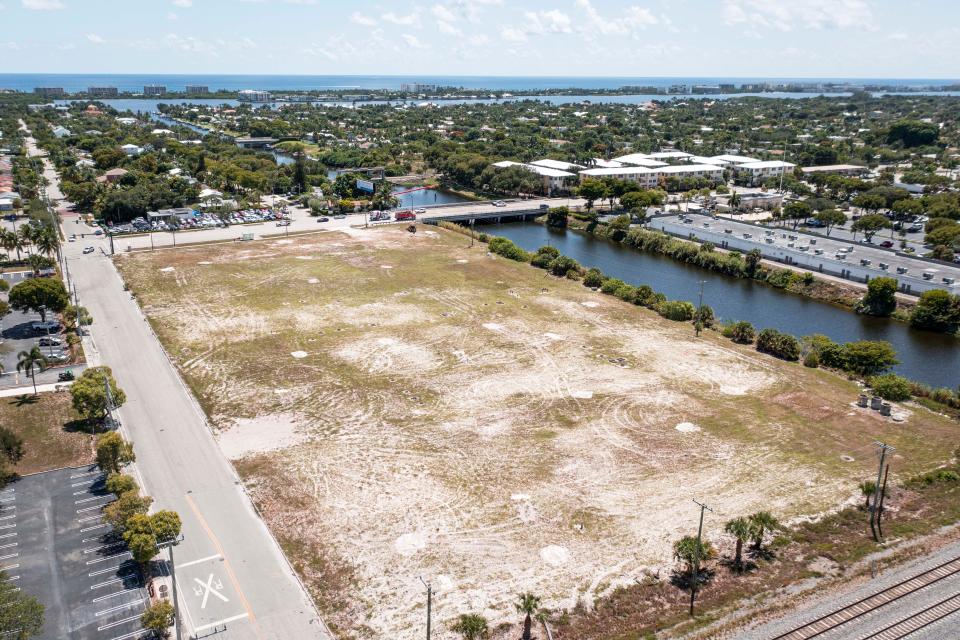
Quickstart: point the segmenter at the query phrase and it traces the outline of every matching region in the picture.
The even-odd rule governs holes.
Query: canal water
[[[448,192],[432,189],[422,189],[414,191],[409,191],[410,187],[405,187],[399,186],[392,191],[399,200],[399,208],[403,209],[410,208],[426,207],[432,205],[440,205],[467,202],[468,200],[459,196]]]
[[[821,333],[838,342],[861,340],[887,340],[896,350],[901,363],[893,369],[899,374],[935,387],[957,388],[960,383],[960,339],[946,335],[915,330],[904,323],[858,315],[842,308],[793,294],[749,280],[733,278],[679,262],[667,257],[637,251],[603,239],[596,239],[579,232],[552,229],[532,221],[485,226],[484,231],[508,238],[526,250],[533,251],[548,243],[586,267],[595,267],[632,285],[647,284],[670,298],[697,302],[700,281],[704,279],[704,303],[710,305],[722,321],[747,320],[759,329],[773,328],[799,336]]]

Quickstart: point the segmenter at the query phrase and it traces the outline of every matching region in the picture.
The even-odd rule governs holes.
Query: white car
[[[95,251],[94,247],[90,246],[88,246],[84,248],[82,253],[85,254],[90,254],[94,252]]]
[[[415,209],[414,212],[416,214],[424,214],[426,213],[426,209],[422,208],[417,208],[419,209]]]

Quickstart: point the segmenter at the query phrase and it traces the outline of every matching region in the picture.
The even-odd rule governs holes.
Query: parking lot
[[[101,509],[115,498],[103,489],[104,476],[96,466],[58,470],[19,478],[0,493],[0,567],[22,592],[38,598],[45,608],[45,622],[40,637],[45,640],[131,640],[147,636],[138,619],[148,604],[148,596],[140,581],[136,566],[122,540],[112,537],[110,526],[101,521]]]
[[[78,376],[84,366],[64,366],[69,360],[69,353],[64,335],[58,330],[54,329],[49,332],[34,330],[33,323],[41,321],[40,314],[33,312],[25,312],[14,311],[0,320],[2,328],[0,347],[0,363],[3,373],[0,377],[0,387],[24,386],[33,384],[29,375],[17,371],[18,354],[22,351],[29,351],[35,345],[40,346],[42,353],[48,360],[48,368],[42,372],[36,371],[37,384],[57,382],[60,372],[67,368]],[[6,294],[0,294],[0,299],[7,300]],[[58,342],[62,344],[49,344]]]

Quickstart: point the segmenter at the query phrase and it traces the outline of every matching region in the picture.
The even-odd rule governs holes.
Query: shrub
[[[876,376],[870,378],[869,383],[875,394],[886,400],[893,401],[903,401],[908,400],[911,396],[911,387],[910,383],[907,379],[892,373]]]
[[[804,366],[810,368],[818,368],[820,363],[819,354],[815,351],[810,351],[805,355],[803,362]]]
[[[622,280],[615,278],[606,278],[601,285],[601,292],[608,295],[614,295],[617,289],[626,285]]]
[[[777,288],[786,288],[791,284],[793,277],[793,273],[787,270],[777,269],[779,270],[774,270],[768,273],[767,278],[768,283]]]
[[[857,306],[857,311],[869,315],[885,317],[891,315],[896,308],[897,304],[895,296],[897,289],[897,280],[887,277],[880,277],[869,280],[868,288],[866,293]]]
[[[671,301],[667,300],[662,302],[657,305],[657,312],[663,317],[675,321],[689,321],[693,319],[697,310],[692,303],[685,301]]]
[[[755,330],[752,324],[746,321],[739,321],[727,327],[724,332],[725,335],[735,342],[741,344],[752,344],[755,337]]]
[[[528,253],[508,239],[500,237],[494,237],[490,239],[488,246],[491,252],[502,256],[509,259],[521,262],[526,262],[531,259]]]
[[[565,256],[558,256],[551,261],[548,266],[550,273],[561,278],[570,274],[579,272],[580,265],[572,258]]]
[[[599,269],[591,268],[586,273],[583,279],[584,286],[591,288],[599,288],[602,284],[604,279],[604,275]]]
[[[766,353],[785,360],[792,361],[798,361],[800,352],[800,345],[794,336],[780,332],[774,329],[764,329],[758,334],[756,344],[756,349],[761,352]]]
[[[960,321],[960,296],[952,296],[946,290],[938,289],[922,292],[910,316],[910,324],[914,327],[933,331],[948,332],[956,331]]]
[[[890,343],[885,341],[857,341],[844,344],[843,350],[846,370],[864,377],[876,376],[886,371],[898,362],[895,351]]]
[[[551,263],[555,259],[548,254],[537,252],[531,259],[530,264],[535,267],[542,269],[547,269]]]
[[[930,472],[921,476],[920,481],[924,484],[929,485],[941,482],[960,482],[960,475],[955,471],[947,469],[938,469],[938,470]]]
[[[698,324],[703,328],[708,328],[712,327],[715,321],[715,316],[712,307],[703,304],[701,308],[696,310],[693,320],[694,324]]]
[[[846,363],[844,352],[844,347],[834,342],[827,336],[820,334],[815,334],[804,338],[804,350],[816,353],[818,361],[820,366],[836,369],[845,369]]]

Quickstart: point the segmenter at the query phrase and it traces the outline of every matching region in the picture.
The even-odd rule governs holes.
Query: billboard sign
[[[361,179],[356,179],[356,186],[357,190],[369,193],[374,193],[375,187],[373,181]]]

